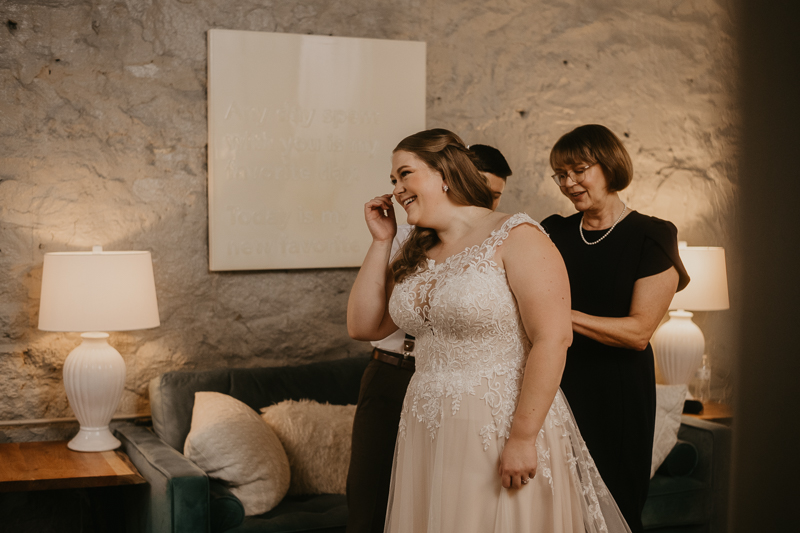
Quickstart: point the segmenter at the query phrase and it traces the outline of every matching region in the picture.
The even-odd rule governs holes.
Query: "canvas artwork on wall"
[[[235,270],[359,267],[371,240],[363,220],[363,205],[374,196],[390,192],[391,150],[404,137],[425,128],[425,43],[415,42],[225,30],[208,31],[209,235],[209,264],[212,271]],[[401,207],[397,218],[405,217]]]

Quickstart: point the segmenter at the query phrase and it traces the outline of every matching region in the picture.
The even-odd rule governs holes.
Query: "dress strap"
[[[486,246],[494,250],[503,243],[508,236],[511,229],[523,224],[530,224],[537,228],[548,237],[550,236],[541,225],[524,212],[520,212],[513,215],[505,221],[501,227],[493,232],[486,242]]]

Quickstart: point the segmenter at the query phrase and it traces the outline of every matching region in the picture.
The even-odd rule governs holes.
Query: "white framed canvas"
[[[208,32],[209,59],[208,63],[209,261],[211,271],[353,267],[360,266],[371,240],[364,221],[363,206],[371,197],[390,192],[391,150],[406,136],[425,129],[425,43],[419,42],[287,34],[213,29]],[[404,222],[404,210],[396,209],[400,223]]]

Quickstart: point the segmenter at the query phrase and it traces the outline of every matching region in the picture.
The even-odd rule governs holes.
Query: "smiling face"
[[[446,194],[443,189],[444,182],[440,173],[430,167],[423,161],[412,153],[404,151],[396,151],[392,157],[392,165],[391,180],[394,187],[393,194],[396,202],[406,210],[408,224],[430,227],[425,221],[430,219],[443,202],[448,202]]]
[[[609,198],[608,183],[600,164],[593,164],[581,174],[582,180],[579,184],[572,179],[573,173],[569,173],[570,177],[560,189],[562,193],[571,201],[576,209],[580,212],[602,210]],[[554,169],[556,173],[565,173],[585,168],[590,163],[580,163],[566,168]]]

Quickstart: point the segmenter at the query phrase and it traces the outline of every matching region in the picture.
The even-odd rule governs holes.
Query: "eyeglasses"
[[[596,162],[573,170],[568,170],[565,172],[559,172],[551,176],[555,183],[560,187],[566,186],[567,179],[571,178],[575,184],[581,183],[584,179],[584,174],[588,169],[597,164]]]

